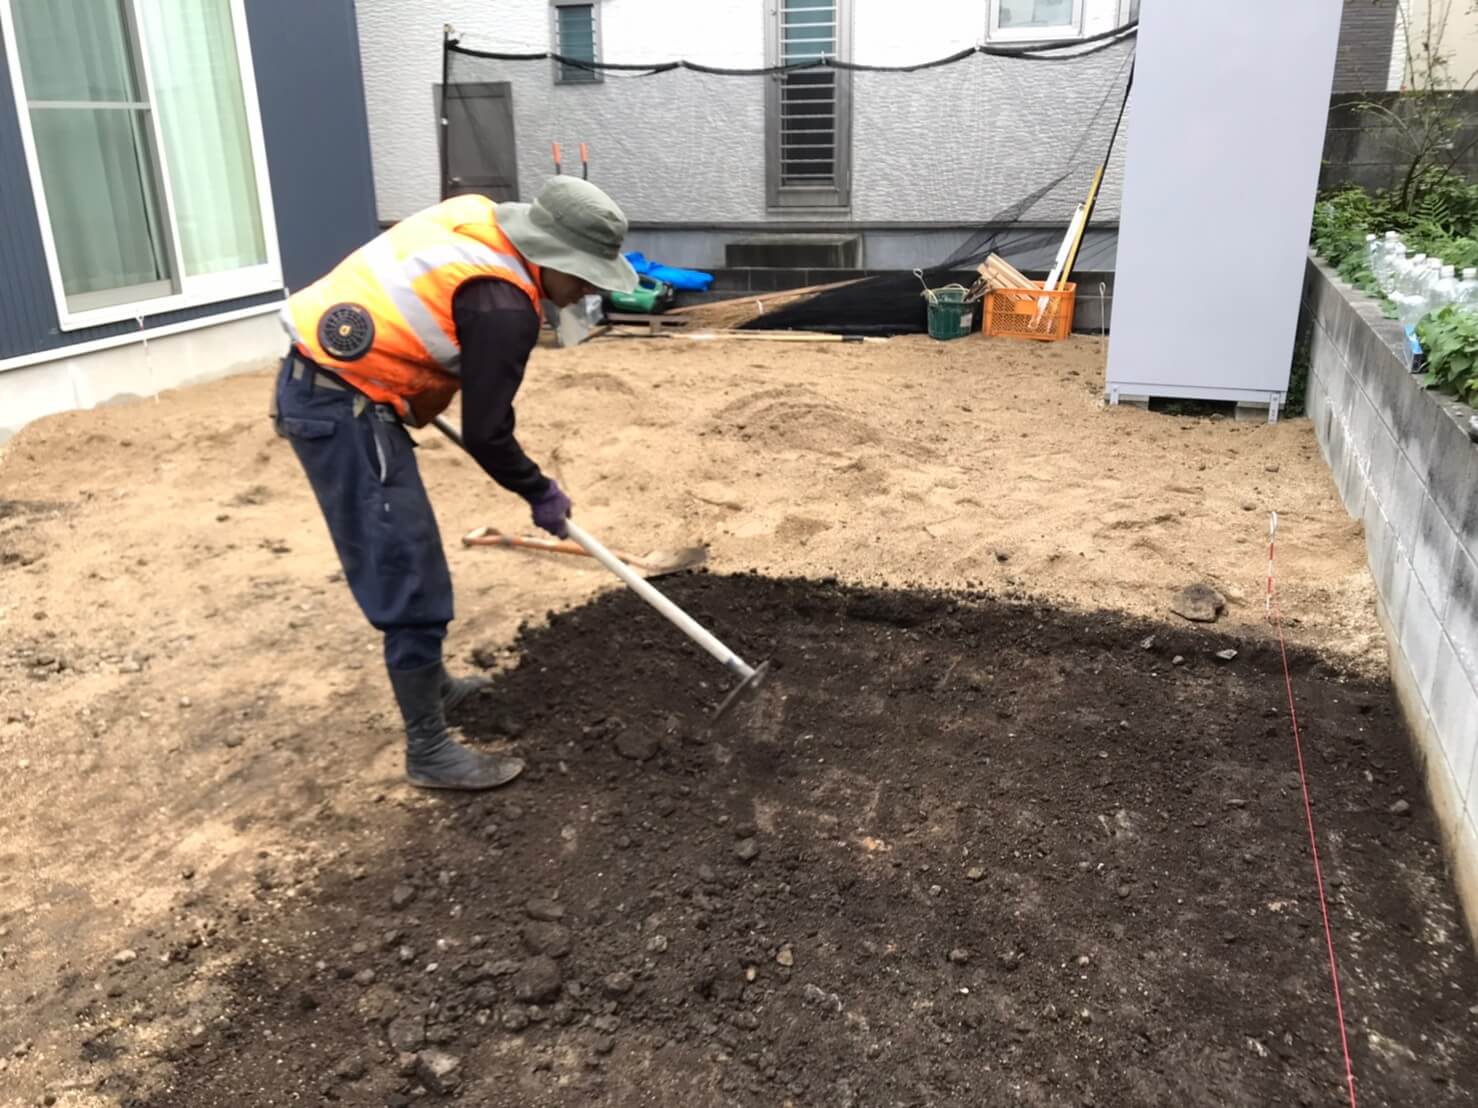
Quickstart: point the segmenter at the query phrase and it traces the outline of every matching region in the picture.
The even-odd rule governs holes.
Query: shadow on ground
[[[1201,631],[959,596],[855,590],[829,583],[702,575],[669,581],[675,597],[752,659],[774,656],[777,672],[765,699],[715,729],[705,721],[724,691],[719,669],[626,593],[613,593],[524,632],[496,686],[459,720],[470,740],[512,745],[531,762],[525,780],[493,796],[390,799],[374,842],[285,893],[268,880],[260,909],[233,921],[213,950],[230,958],[221,1015],[161,1049],[170,1087],[130,1091],[124,1058],[103,1089],[148,1108],[304,1103],[395,1105],[444,1096],[479,1105],[1320,1105],[1341,1103],[1344,1071],[1277,648]],[[1390,694],[1300,655],[1293,662],[1360,1092],[1371,1103],[1466,1104],[1478,1077],[1477,977]],[[83,1011],[99,1030],[89,1050],[114,1051],[125,1027],[163,1015],[132,1000],[163,973],[185,997],[194,957],[186,949],[109,968],[110,988]]]

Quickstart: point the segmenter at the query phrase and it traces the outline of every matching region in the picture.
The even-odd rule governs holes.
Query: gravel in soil
[[[123,1101],[158,1108],[314,1103],[397,1105],[449,1098],[480,1105],[1337,1105],[1346,1101],[1325,949],[1277,649],[1184,624],[1156,625],[965,596],[858,590],[830,583],[700,575],[666,582],[675,598],[752,660],[773,655],[776,673],[761,697],[715,727],[706,716],[724,691],[714,666],[625,593],[611,593],[522,633],[518,662],[456,720],[470,741],[515,741],[530,767],[521,783],[490,796],[425,796],[383,811],[382,835],[237,931],[224,1013],[170,1053],[171,1087]],[[1362,1104],[1466,1105],[1478,1080],[1478,978],[1390,693],[1300,652],[1292,661]],[[143,976],[168,970],[142,957],[107,972]]]

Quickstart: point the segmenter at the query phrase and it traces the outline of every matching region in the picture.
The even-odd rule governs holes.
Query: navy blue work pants
[[[352,594],[370,623],[384,634],[385,662],[390,669],[414,669],[440,662],[448,623],[453,619],[453,595],[449,571],[435,517],[414,456],[415,445],[392,409],[319,374],[313,365],[292,353],[285,359],[276,384],[275,422],[278,433],[288,440],[305,471],[325,519]]]

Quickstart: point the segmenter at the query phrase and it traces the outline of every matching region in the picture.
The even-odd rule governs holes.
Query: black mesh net
[[[605,66],[554,54],[508,54],[448,37],[445,58],[450,125],[443,148],[444,194],[473,189],[528,199],[556,170],[554,146],[559,145],[563,173],[585,173],[620,202],[633,224],[688,229],[734,226],[786,229],[786,224],[911,227],[918,256],[873,267],[904,272],[870,278],[765,316],[762,326],[888,333],[922,328],[924,313],[916,268],[930,285],[965,278],[994,251],[1025,269],[1046,269],[1102,166],[1091,227],[1117,223],[1122,179],[1122,143],[1115,143],[1129,98],[1137,25],[1131,24],[1103,35],[1053,46],[978,47],[923,65],[900,67],[851,66],[826,57],[765,69],[721,69],[684,62]],[[805,189],[845,210],[844,222],[819,210],[785,209]],[[1091,231],[1079,265],[1092,265],[1095,246]],[[588,144],[591,161],[582,167],[579,151]]]

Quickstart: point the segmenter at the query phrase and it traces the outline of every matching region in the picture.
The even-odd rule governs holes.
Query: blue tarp
[[[663,282],[678,290],[685,291],[707,291],[714,280],[713,275],[698,271],[671,267],[650,261],[641,252],[629,252],[625,256],[637,273]]]

